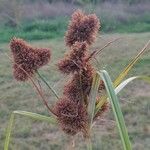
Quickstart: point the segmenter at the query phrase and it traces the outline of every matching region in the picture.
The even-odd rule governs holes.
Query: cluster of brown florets
[[[80,42],[86,41],[88,45],[91,45],[94,41],[96,38],[97,33],[100,27],[100,25],[99,20],[95,14],[85,15],[81,10],[77,10],[74,14],[73,12],[72,18],[69,25],[68,30],[66,34],[65,41],[66,39],[66,45],[71,46],[77,41]]]
[[[55,108],[55,112],[57,115],[58,121],[62,129],[65,133],[70,135],[74,135],[78,132],[81,132],[81,130],[84,134],[85,135],[87,134],[87,130],[86,130],[88,126],[87,121],[88,123],[87,113],[86,109],[84,105],[81,105],[81,103],[77,103],[71,100],[66,97],[64,98],[62,98],[56,103]]]
[[[64,132],[70,135],[74,135],[78,133],[78,132],[82,132],[85,137],[89,136],[88,132],[89,126],[89,118],[87,110],[89,102],[89,97],[93,78],[96,72],[95,68],[91,65],[89,57],[90,56],[89,47],[94,41],[100,27],[100,23],[98,19],[95,14],[86,15],[82,11],[78,10],[73,14],[66,34],[65,39],[66,44],[70,50],[63,59],[61,59],[57,65],[59,70],[60,71],[65,74],[71,74],[71,78],[65,85],[63,91],[63,95],[55,105],[52,111],[56,116],[60,126]],[[10,46],[14,61],[13,66],[13,71],[15,79],[19,81],[25,81],[34,76],[38,69],[45,65],[49,62],[51,54],[50,49],[42,48],[34,48],[28,44],[28,43],[21,39],[13,38],[10,43]],[[105,103],[102,107],[97,114],[94,119],[96,119],[104,113],[108,108],[108,103]],[[99,91],[104,90],[104,83],[100,80]]]
[[[47,64],[50,60],[50,58],[51,54],[50,49],[42,48],[35,48],[31,47],[28,43],[21,39],[17,38],[13,38],[10,43],[10,46],[14,61],[13,68],[13,73],[16,80],[20,81],[24,81],[28,80],[28,78],[33,76],[36,71],[41,67]]]
[[[58,121],[60,125],[60,126],[64,132],[70,135],[74,135],[79,132],[83,132],[84,135],[87,136],[88,126],[88,117],[87,108],[89,101],[89,96],[91,88],[93,77],[96,71],[91,64],[87,58],[89,57],[89,47],[94,41],[98,32],[100,26],[99,19],[94,14],[90,15],[85,15],[82,11],[78,10],[72,15],[72,19],[69,25],[68,30],[65,37],[66,45],[69,46],[70,50],[65,56],[64,58],[60,60],[58,64],[58,68],[62,73],[67,74],[71,74],[71,78],[66,84],[64,87],[63,94],[62,98],[57,102],[54,108],[54,110],[57,115]],[[97,114],[96,118],[95,119],[105,111],[107,107],[106,108],[106,104]],[[103,87],[104,89],[103,84],[101,81],[99,89],[100,91]]]
[[[88,46],[86,42],[75,42],[71,48],[70,52],[66,54],[66,55],[63,59],[59,61],[58,66],[60,71],[67,74],[74,73],[76,71],[80,71],[81,67],[82,69],[85,64],[85,60],[87,56],[87,52]]]

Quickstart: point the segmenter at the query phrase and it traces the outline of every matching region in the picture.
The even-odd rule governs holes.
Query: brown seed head
[[[56,104],[54,108],[54,112],[57,114],[57,118],[60,125],[60,126],[65,133],[70,135],[74,135],[79,132],[86,132],[88,125],[88,119],[87,112],[84,106],[82,105],[69,100],[68,98],[61,98]]]
[[[81,42],[86,41],[90,46],[93,43],[96,38],[96,36],[100,27],[100,23],[99,20],[95,14],[85,15],[82,11],[78,10],[73,13],[71,21],[68,27],[68,32],[67,30],[65,38],[66,44],[67,46],[71,46],[77,41]]]
[[[32,47],[28,44],[24,40],[16,38],[13,38],[10,43],[10,46],[14,61],[13,70],[15,79],[19,81],[24,81],[28,80],[29,76],[27,75],[33,76],[34,72],[41,67],[45,65],[49,62],[51,54],[49,49],[40,48],[34,48]]]
[[[88,47],[86,42],[75,42],[71,48],[70,52],[66,54],[66,55],[63,59],[59,61],[58,66],[59,70],[64,73],[68,74],[70,73],[74,73],[75,71],[79,71],[82,67],[83,69],[83,67],[85,63],[85,61],[84,61],[87,56],[87,51]]]
[[[70,100],[75,101],[81,101],[82,95],[83,92],[83,96],[86,97],[89,95],[91,87],[93,75],[94,74],[94,70],[90,64],[86,64],[86,66],[80,70],[80,73],[75,73],[72,77],[70,81],[64,86],[64,90],[63,94],[68,97],[69,97]]]

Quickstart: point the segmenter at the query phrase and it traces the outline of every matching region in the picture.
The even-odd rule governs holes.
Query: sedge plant
[[[107,71],[103,70],[98,70],[92,65],[91,60],[106,47],[117,40],[115,40],[108,43],[101,49],[90,52],[90,47],[94,42],[98,33],[100,26],[100,22],[98,18],[95,14],[91,14],[87,15],[80,10],[76,10],[73,14],[69,24],[68,29],[65,36],[65,43],[69,50],[67,51],[65,55],[62,59],[58,61],[57,66],[59,71],[63,74],[71,76],[68,82],[64,85],[63,90],[63,94],[59,95],[47,81],[42,76],[38,70],[43,66],[48,64],[51,58],[51,49],[43,48],[35,48],[30,45],[22,39],[17,38],[13,38],[10,42],[10,47],[12,54],[12,58],[8,56],[12,60],[13,66],[13,73],[14,77],[17,81],[24,82],[28,81],[28,80],[32,83],[41,99],[51,115],[46,116],[30,112],[17,110],[12,112],[6,131],[6,137],[4,145],[4,150],[8,150],[9,146],[12,129],[15,119],[15,115],[20,115],[28,117],[32,119],[44,121],[54,125],[58,125],[62,130],[63,132],[72,137],[79,133],[83,136],[87,144],[87,149],[92,150],[91,136],[92,128],[94,128],[94,123],[102,117],[102,115],[108,111],[110,106],[112,107],[118,129],[124,150],[132,150],[132,148],[130,140],[121,109],[118,100],[117,95],[128,83],[137,78],[146,80],[146,81],[150,82],[150,77],[146,76],[140,76],[132,77],[124,81],[123,81],[128,73],[141,56],[148,48],[150,40],[146,45],[120,74],[113,83]],[[57,101],[53,107],[49,106],[47,101],[44,96],[43,90],[41,85],[36,82],[37,77],[47,85],[57,99]],[[105,91],[106,95],[104,94],[99,96],[100,91]]]

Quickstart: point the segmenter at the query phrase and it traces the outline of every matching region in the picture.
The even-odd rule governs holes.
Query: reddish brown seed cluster
[[[86,134],[86,130],[88,126],[87,123],[88,121],[86,108],[82,105],[80,103],[76,103],[72,101],[67,98],[61,98],[56,104],[55,108],[54,110],[57,115],[60,126],[64,132],[70,135],[75,135],[77,133],[82,131],[85,135]]]
[[[37,70],[38,69],[43,66],[47,64],[49,62],[51,54],[50,51],[50,49],[42,48],[34,48],[32,47],[23,40],[22,39],[14,38],[13,38],[10,43],[10,46],[12,54],[14,59],[13,72],[15,79],[19,81],[24,81],[28,80],[29,76],[32,77]]]
[[[81,99],[85,98],[89,95],[91,87],[93,75],[94,75],[94,70],[91,65],[87,64],[85,64],[87,65],[83,67],[80,71],[80,73],[77,72],[73,74],[71,79],[70,80],[64,87],[64,95],[65,95],[71,99],[71,100],[76,101],[81,101]]]
[[[86,15],[80,10],[78,10],[73,13],[71,21],[69,25],[68,30],[66,34],[65,41],[66,41],[66,45],[71,46],[77,41],[80,42],[86,41],[88,45],[91,45],[94,41],[96,37],[98,31],[100,27],[100,25],[99,20],[95,14]]]
[[[64,73],[68,74],[70,73],[74,73],[75,71],[79,71],[84,66],[86,62],[85,61],[86,56],[87,58],[87,54],[88,46],[86,42],[75,42],[71,48],[70,52],[66,54],[66,55],[63,59],[59,61],[58,66],[59,70]]]
[[[98,18],[94,15],[86,15],[82,12],[79,10],[72,15],[72,19],[65,37],[66,43],[69,46],[70,50],[65,56],[62,60],[59,61],[58,65],[58,69],[62,72],[66,74],[71,74],[72,76],[70,80],[68,82],[64,87],[63,94],[62,98],[57,102],[54,108],[54,110],[57,115],[58,121],[60,125],[64,132],[68,134],[73,135],[79,132],[83,132],[85,136],[88,129],[88,117],[87,108],[89,101],[89,94],[91,89],[92,81],[93,77],[95,73],[95,70],[87,59],[89,55],[89,45],[91,45],[95,39],[99,29],[100,25]]]
[[[85,137],[89,136],[88,132],[89,128],[89,116],[87,110],[89,102],[89,96],[92,84],[93,77],[96,71],[93,67],[90,62],[89,56],[89,47],[94,41],[100,27],[100,23],[99,20],[95,14],[86,15],[82,11],[78,10],[73,14],[66,34],[65,39],[66,44],[70,50],[65,56],[57,65],[59,70],[60,71],[65,74],[71,74],[71,78],[68,82],[64,87],[63,91],[63,95],[55,105],[52,112],[56,115],[59,124],[62,129],[66,134],[70,135],[74,135],[78,133],[78,132],[82,132]],[[10,46],[14,61],[13,67],[13,71],[15,79],[19,81],[25,81],[32,77],[37,70],[41,67],[45,65],[49,62],[51,56],[50,49],[42,48],[35,48],[31,47],[28,43],[21,39],[13,38],[10,43]],[[109,106],[107,101],[98,112],[95,116],[94,121],[100,116],[107,110]],[[103,81],[100,81],[99,92],[105,88]]]

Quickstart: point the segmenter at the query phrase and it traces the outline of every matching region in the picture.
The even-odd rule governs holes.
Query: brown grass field
[[[3,149],[5,135],[5,131],[11,112],[15,110],[20,110],[29,111],[50,116],[49,112],[47,111],[34,90],[28,83],[20,83],[14,80],[12,76],[11,62],[10,61],[5,54],[6,53],[10,54],[8,43],[1,43],[0,46],[0,149]],[[133,148],[133,150],[150,150],[150,118],[149,120],[150,112],[150,86],[145,82],[136,80],[136,82],[129,84],[119,95],[119,97],[126,123],[129,133]],[[65,149],[71,150],[70,143],[70,137],[67,137],[59,128],[43,122],[31,120],[30,118],[16,115],[15,119],[15,123],[11,140],[10,150],[67,150]],[[99,64],[97,64],[93,59],[92,63],[99,69],[104,69],[108,71],[113,81],[117,76],[129,62],[140,50],[149,39],[150,37],[150,32],[146,33],[118,34],[105,34],[99,36],[96,43],[91,47],[91,51],[95,49],[99,49],[109,41],[115,38],[122,37],[118,41],[114,43],[101,52],[97,57]],[[93,146],[93,150],[121,150],[122,148],[121,141],[117,129],[111,108],[109,113],[95,125],[92,136]],[[62,39],[57,39],[51,40],[32,41],[31,44],[42,47],[51,47],[52,51],[52,58],[51,63],[39,71],[56,90],[60,95],[62,90],[61,89],[63,85],[68,78],[59,73],[55,65],[57,63],[58,59],[62,57],[67,49],[66,48]],[[135,66],[128,76],[129,77],[137,75],[150,75],[150,51],[147,51],[145,54]],[[75,138],[76,150],[80,149],[85,150],[85,144],[82,137],[78,134]],[[52,107],[56,100],[52,93],[43,84],[45,91],[45,96]]]

